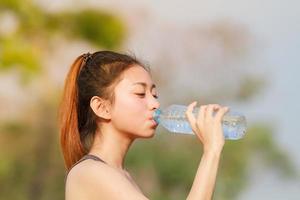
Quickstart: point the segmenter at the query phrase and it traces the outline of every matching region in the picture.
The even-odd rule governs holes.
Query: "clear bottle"
[[[162,110],[158,109],[155,110],[153,117],[157,124],[160,124],[170,131],[170,132],[188,134],[194,134],[187,119],[185,115],[186,109],[187,111],[187,106],[173,104],[173,105],[169,106],[165,109]],[[236,140],[241,138],[245,135],[246,131],[246,117],[241,114],[237,112],[231,111],[230,110],[223,116],[222,123],[223,131],[225,139]],[[199,107],[195,107],[193,111],[193,115],[197,116]]]

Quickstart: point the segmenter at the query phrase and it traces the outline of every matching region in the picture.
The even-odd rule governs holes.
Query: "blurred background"
[[[243,139],[236,141],[226,141],[218,173],[214,199],[219,200],[285,199],[294,200],[299,199],[300,139],[300,129],[297,121],[300,109],[299,77],[300,53],[300,2],[295,0],[280,1],[276,0],[228,1],[214,0],[206,1],[150,0],[0,0],[0,199],[10,200],[48,200],[64,198],[64,181],[65,171],[59,144],[59,136],[57,122],[57,108],[61,95],[65,78],[70,66],[76,57],[83,53],[107,49],[133,54],[151,67],[154,82],[158,85],[159,100],[162,108],[172,104],[188,104],[195,100],[200,104],[216,103],[229,106],[233,110],[243,113],[248,119],[248,131]],[[192,184],[202,153],[201,145],[194,136],[172,134],[159,127],[154,138],[147,140],[139,140],[134,143],[126,159],[126,166],[149,199],[166,200],[185,199]]]

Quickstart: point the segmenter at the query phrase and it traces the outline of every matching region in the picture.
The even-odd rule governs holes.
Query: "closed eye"
[[[145,93],[137,93],[135,94],[141,97],[144,97],[145,95]]]
[[[145,96],[145,93],[137,93],[136,95],[143,97]],[[154,98],[158,99],[158,96],[157,95],[153,95]]]

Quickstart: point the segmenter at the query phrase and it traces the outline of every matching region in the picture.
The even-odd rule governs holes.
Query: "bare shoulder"
[[[66,200],[71,200],[91,199],[89,200],[98,199],[137,199],[142,200],[147,198],[131,184],[129,180],[124,177],[121,173],[114,169],[101,162],[88,159],[82,162],[72,168],[68,175],[66,182]]]

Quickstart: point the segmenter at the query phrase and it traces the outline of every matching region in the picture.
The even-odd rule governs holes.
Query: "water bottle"
[[[157,124],[161,124],[164,127],[171,132],[177,133],[188,134],[194,134],[187,119],[185,115],[186,109],[187,111],[187,106],[173,104],[165,109],[162,110],[158,109],[155,110],[153,117]],[[224,136],[225,139],[234,140],[240,139],[245,135],[246,131],[246,117],[241,114],[237,112],[232,111],[228,111],[222,118],[222,124]],[[196,107],[192,112],[196,118],[200,107]]]

